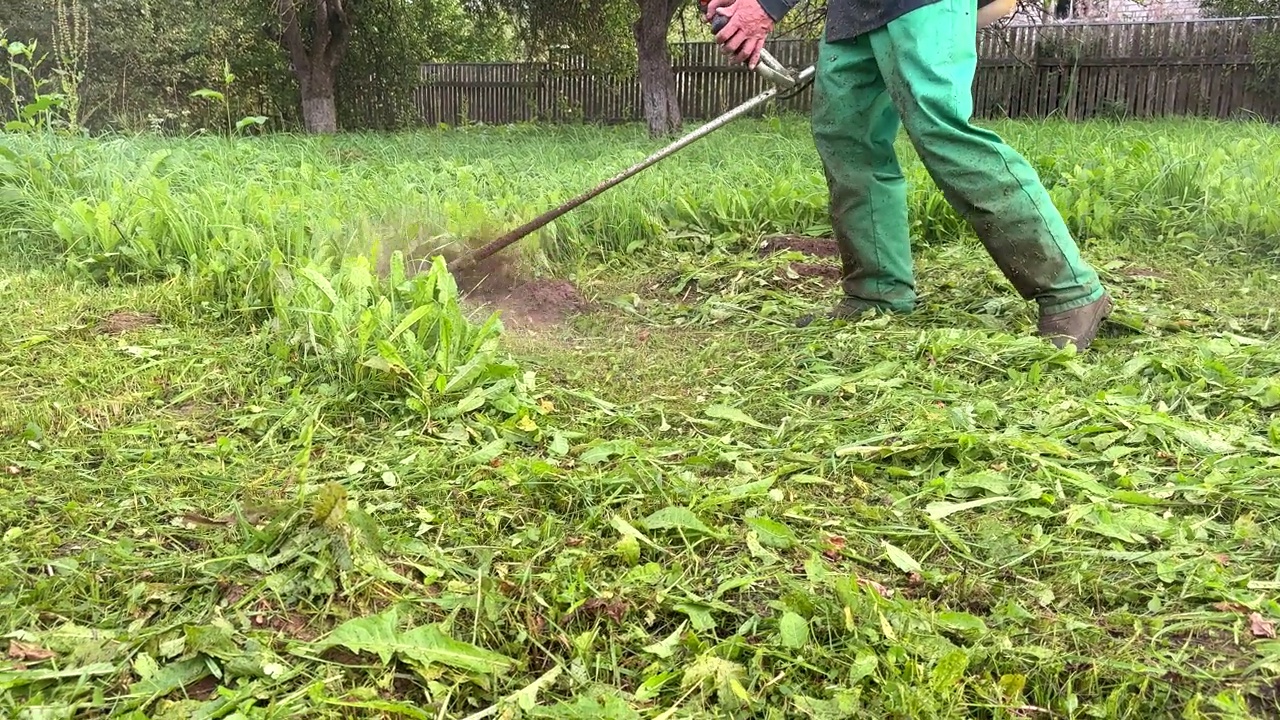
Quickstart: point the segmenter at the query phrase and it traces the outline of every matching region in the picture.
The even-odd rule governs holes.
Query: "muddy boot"
[[[872,312],[888,312],[888,310],[872,303],[853,298],[846,297],[837,302],[827,314],[829,319],[851,321],[856,320]]]
[[[1062,349],[1069,343],[1074,344],[1080,353],[1089,348],[1096,337],[1101,325],[1111,313],[1114,305],[1109,295],[1104,294],[1102,298],[1087,305],[1058,313],[1041,315],[1038,326],[1038,335],[1048,339],[1057,348]]]

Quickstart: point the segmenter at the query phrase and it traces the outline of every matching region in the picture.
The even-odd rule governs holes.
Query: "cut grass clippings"
[[[607,262],[582,265],[574,278],[591,307],[550,336],[496,334],[485,360],[520,382],[512,397],[407,393],[358,374],[356,355],[307,357],[307,334],[194,305],[185,276],[99,283],[13,248],[33,227],[8,232],[0,278],[0,550],[0,714],[9,717],[187,717],[583,718],[1274,717],[1278,711],[1280,417],[1279,268],[1213,223],[1266,221],[1217,186],[1174,247],[1130,237],[1095,238],[1088,247],[1122,309],[1089,354],[1058,351],[1031,336],[1035,318],[972,238],[958,235],[919,250],[920,312],[852,325],[820,319],[801,329],[795,318],[824,311],[837,291],[830,279],[792,266],[834,264],[832,257],[759,252],[758,230],[728,208],[709,208],[739,240],[679,229],[625,253],[627,234],[600,236]],[[490,155],[468,173],[478,198],[500,182],[560,182],[583,144],[620,158],[639,144],[612,131],[493,131],[393,139],[352,138],[309,146],[366,166],[283,182],[260,176],[262,197],[310,197],[309,177],[341,190],[346,208],[379,201],[360,173],[382,171],[404,146]],[[1084,168],[1108,150],[1085,141],[1106,132],[1183,142],[1224,126],[1191,124],[1111,127],[1007,124],[1001,131],[1030,155]],[[82,174],[110,178],[115,157],[173,150],[174,173],[231,177],[234,168],[269,168],[290,150],[254,141],[221,159],[184,142],[141,139],[89,147]],[[701,202],[716,159],[694,154],[645,182],[678,184]],[[820,187],[810,162],[797,159],[775,182]],[[660,201],[636,190],[610,201],[638,218]],[[1160,217],[1170,206],[1136,199],[1126,218]],[[578,216],[579,244],[608,207]],[[1225,168],[1216,150],[1180,159]],[[209,203],[238,192],[230,183],[209,186]],[[815,229],[780,219],[776,232],[804,234]],[[802,128],[785,123],[778,132],[799,148]],[[51,188],[47,212],[65,207]],[[530,168],[534,155],[560,160]]]

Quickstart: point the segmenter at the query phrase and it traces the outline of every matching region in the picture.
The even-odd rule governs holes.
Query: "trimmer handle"
[[[728,18],[718,14],[714,16],[711,26],[713,34],[717,34],[724,28],[728,21]],[[704,17],[709,4],[709,0],[699,0],[699,7]]]

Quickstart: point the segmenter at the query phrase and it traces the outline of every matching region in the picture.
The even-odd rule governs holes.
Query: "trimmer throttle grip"
[[[713,34],[717,34],[724,28],[729,19],[721,15],[715,15],[711,24],[711,27]],[[707,11],[709,3],[707,0],[699,0],[699,6],[704,16]]]

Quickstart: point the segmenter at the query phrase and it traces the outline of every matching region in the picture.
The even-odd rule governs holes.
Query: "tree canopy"
[[[222,123],[223,110],[192,94],[203,87],[224,90],[233,113],[267,116],[278,129],[301,125],[300,89],[291,67],[291,58],[280,42],[276,0],[222,0],[212,3],[189,0],[0,0],[0,28],[10,39],[34,43],[46,55],[45,71],[60,64],[55,50],[60,19],[65,18],[82,42],[78,91],[82,122],[93,129],[152,129],[183,133]],[[335,72],[338,124],[387,129],[405,123],[420,62],[496,60],[515,53],[512,29],[507,23],[490,21],[466,10],[460,0],[345,0],[343,7],[351,21],[349,43]],[[224,68],[229,66],[237,80],[231,88],[223,88]],[[310,0],[297,0],[305,19]]]

